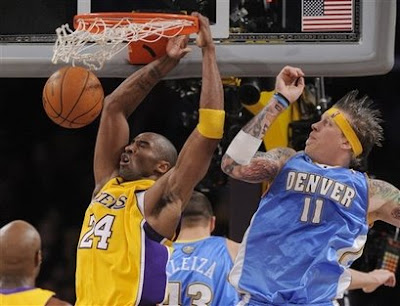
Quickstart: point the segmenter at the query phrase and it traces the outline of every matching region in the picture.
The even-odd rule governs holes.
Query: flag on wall
[[[353,31],[353,0],[302,0],[302,32],[334,32]]]

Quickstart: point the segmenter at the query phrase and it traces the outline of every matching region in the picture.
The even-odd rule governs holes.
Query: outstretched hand
[[[197,34],[196,43],[198,47],[203,48],[209,47],[214,45],[210,27],[208,18],[204,16],[197,12],[194,12],[190,15],[197,17],[199,21],[199,31]]]
[[[176,36],[169,39],[166,47],[166,51],[167,55],[171,58],[179,61],[182,58],[188,53],[191,52],[191,48],[187,47],[187,45],[189,40],[189,36],[185,35],[179,35],[181,36]]]
[[[394,287],[396,283],[396,278],[394,273],[390,271],[383,269],[376,269],[368,273],[373,279],[375,284],[371,284],[362,288],[364,292],[369,293],[370,293],[376,290],[379,286],[383,285],[391,287]]]
[[[303,71],[299,68],[289,66],[285,66],[281,71],[276,78],[275,90],[280,93],[288,99],[290,103],[294,103],[298,99],[302,93],[304,89],[305,84],[304,79],[304,75]]]

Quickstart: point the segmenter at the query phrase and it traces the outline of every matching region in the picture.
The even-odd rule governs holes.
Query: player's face
[[[339,152],[344,136],[342,132],[331,117],[325,113],[321,118],[321,120],[317,122],[312,125],[312,131],[309,136],[306,142],[305,152],[316,162],[325,164],[329,165],[332,160]]]
[[[120,176],[127,180],[135,180],[139,179],[148,178],[155,174],[155,171],[157,164],[159,161],[155,153],[156,147],[156,135],[151,133],[144,133],[137,136],[130,144],[126,146],[124,151],[121,155],[119,172]]]

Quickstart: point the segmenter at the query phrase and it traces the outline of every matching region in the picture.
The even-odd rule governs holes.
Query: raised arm
[[[273,149],[267,152],[257,152],[268,129],[272,123],[290,104],[295,102],[301,94],[304,88],[304,75],[300,68],[285,66],[277,76],[275,89],[276,93],[262,110],[248,122],[234,138],[223,157],[221,167],[225,173],[236,179],[252,183],[258,183],[264,181],[272,181],[289,157],[295,154],[294,150],[290,148],[281,148]]]
[[[223,87],[216,60],[215,47],[212,38],[208,20],[207,18],[199,14],[193,14],[198,16],[200,28],[197,40],[197,44],[202,50],[203,59],[202,66],[202,86],[200,100],[200,115],[198,127],[191,134],[185,143],[178,157],[176,165],[166,174],[156,181],[155,185],[146,192],[145,199],[145,211],[146,219],[155,230],[162,235],[169,238],[173,236],[177,225],[179,221],[181,213],[190,197],[194,188],[205,175],[209,167],[214,152],[223,133],[224,113]]]
[[[129,127],[127,119],[141,103],[153,87],[176,66],[181,58],[191,50],[187,46],[188,38],[183,36],[173,38],[168,42],[166,55],[148,64],[139,70],[135,72],[125,80],[109,95],[105,99],[96,142],[94,158],[94,166],[95,188],[94,194],[96,194],[106,181],[116,174],[119,167],[119,162],[122,151],[129,141]]]
[[[369,216],[372,221],[381,220],[400,228],[400,191],[395,187],[389,183],[381,180],[373,179],[369,179],[369,201],[370,201],[368,210]]]

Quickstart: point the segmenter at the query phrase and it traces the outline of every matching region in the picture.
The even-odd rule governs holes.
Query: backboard
[[[385,74],[392,68],[394,61],[394,42],[396,18],[396,0],[187,0],[137,0],[133,1],[117,0],[34,0],[28,1],[16,0],[0,2],[1,12],[6,12],[0,20],[0,77],[47,77],[65,63],[51,64],[52,50],[55,39],[55,29],[66,22],[72,25],[73,16],[80,13],[118,11],[184,11],[188,13],[198,11],[209,17],[214,39],[217,45],[218,63],[223,76],[252,77],[274,76],[286,64],[300,66],[308,76],[356,76]],[[104,67],[95,73],[100,77],[125,77],[140,66],[133,66],[128,63],[128,53],[121,52],[106,63]],[[194,46],[193,52],[184,58],[181,63],[168,77],[173,78],[201,77],[201,51]]]

